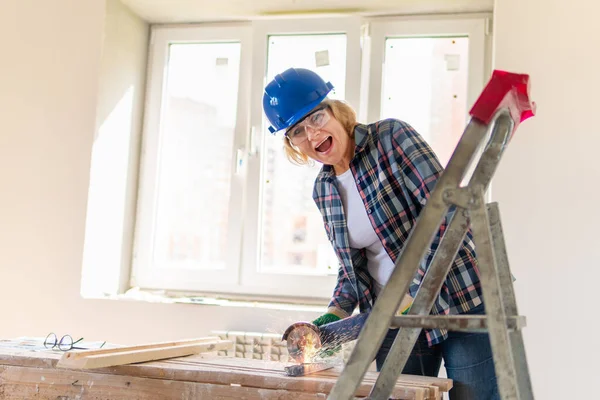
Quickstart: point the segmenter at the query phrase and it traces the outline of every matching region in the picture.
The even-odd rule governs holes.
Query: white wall
[[[142,127],[149,34],[149,24],[132,12],[118,0],[108,0],[107,4],[101,62],[95,133],[92,152],[84,249],[82,287],[85,296],[100,296],[104,293],[117,293],[125,289],[130,266],[136,199],[137,174]]]
[[[104,26],[112,26],[103,1],[57,0],[46,2],[31,0],[5,0],[0,3],[0,190],[0,297],[2,308],[0,337],[66,332],[92,340],[106,340],[124,343],[192,337],[205,334],[211,329],[280,330],[294,320],[309,318],[314,315],[249,308],[159,304],[101,300],[83,300],[79,295],[91,153],[96,125],[120,91],[102,86],[100,97],[108,100],[97,105],[99,81],[110,65],[101,60]],[[532,74],[533,98],[539,103],[538,115],[522,125],[507,152],[494,181],[493,196],[500,204],[521,312],[529,317],[525,335],[537,399],[586,398],[595,380],[598,351],[595,347],[594,292],[600,277],[594,233],[600,225],[600,192],[596,186],[600,179],[600,164],[595,157],[600,147],[600,131],[594,117],[600,91],[600,25],[594,20],[600,12],[600,5],[586,1],[498,0],[495,19],[495,67]],[[129,80],[139,82],[139,76],[129,75]]]
[[[0,337],[43,336],[51,331],[84,337],[88,340],[106,340],[125,344],[144,341],[165,340],[205,335],[212,329],[280,331],[295,320],[312,318],[316,315],[253,308],[158,304],[128,301],[84,300],[80,295],[85,221],[92,149],[95,134],[131,83],[138,90],[141,77],[127,68],[127,62],[142,63],[144,55],[138,45],[145,28],[113,0],[106,6],[105,1],[55,0],[49,3],[32,0],[3,0],[0,4],[0,47],[2,54],[0,65],[0,220],[0,301],[2,305]],[[118,131],[134,135],[139,129],[136,116],[128,129],[116,123]],[[139,50],[128,54],[132,46]]]
[[[509,255],[514,274],[520,312],[528,317],[525,339],[537,399],[549,399],[598,397],[588,385],[597,379],[599,351],[595,343],[599,325],[595,302],[600,274],[597,237],[600,224],[600,163],[598,159],[600,144],[600,126],[596,119],[600,89],[600,25],[597,20],[600,10],[600,3],[583,0],[562,1],[534,0],[498,0],[495,11],[495,68],[531,74],[532,96],[538,104],[538,114],[520,127],[502,162],[493,185],[493,196],[500,204]]]

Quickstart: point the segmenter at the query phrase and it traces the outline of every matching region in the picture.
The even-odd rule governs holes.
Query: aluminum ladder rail
[[[535,104],[529,100],[529,76],[496,70],[470,111],[471,118],[447,166],[441,175],[406,243],[403,251],[396,261],[395,268],[369,315],[352,352],[328,398],[332,400],[352,399],[354,394],[383,341],[389,327],[401,327],[369,397],[374,400],[388,400],[423,327],[463,331],[489,332],[499,390],[502,400],[531,400],[533,395],[521,331],[526,319],[518,314],[512,279],[506,253],[497,203],[486,204],[484,195],[503,153],[520,123],[535,114]],[[429,314],[470,226],[474,238],[486,314],[481,316],[463,315],[433,316]],[[395,316],[402,299],[443,220],[452,205],[455,210],[407,315]],[[466,179],[468,184],[460,185]]]

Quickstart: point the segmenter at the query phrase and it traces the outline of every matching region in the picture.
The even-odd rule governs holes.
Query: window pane
[[[206,43],[202,44],[170,44],[167,78],[163,102],[163,111],[159,152],[157,201],[153,259],[156,266],[220,269],[224,268],[227,248],[227,229],[234,133],[236,114],[239,71],[240,43]]]
[[[313,184],[321,165],[317,163],[312,166],[298,166],[289,162],[283,153],[282,134],[275,136],[267,134],[262,176],[261,217],[261,254],[260,271],[301,274],[320,274],[337,273],[338,261],[324,230],[322,218],[312,198]],[[331,98],[344,99],[345,94],[346,58],[346,34],[329,34],[327,35],[286,35],[269,37],[267,81],[290,67],[300,67],[310,69],[318,73],[327,81],[331,81],[335,88],[330,94]]]
[[[403,120],[413,126],[433,148],[441,162],[445,166],[453,151],[466,125],[467,113],[468,49],[468,37],[441,37],[437,38],[390,38],[386,39],[382,94],[382,118],[395,118]]]

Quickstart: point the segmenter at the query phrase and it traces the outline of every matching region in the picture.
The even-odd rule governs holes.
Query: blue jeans
[[[424,332],[422,332],[415,345],[404,369],[403,374],[421,375],[437,377],[443,358],[448,378],[453,379],[453,387],[449,393],[450,400],[500,400],[496,380],[495,371],[488,333],[471,333],[449,332],[447,339],[433,347],[429,347]],[[397,329],[389,330],[376,357],[377,370],[380,371],[392,345],[398,331]],[[483,314],[485,306],[481,305],[471,310],[468,314]]]

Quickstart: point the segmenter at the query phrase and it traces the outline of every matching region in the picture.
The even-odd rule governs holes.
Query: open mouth
[[[317,152],[324,153],[328,151],[331,148],[332,144],[332,138],[333,137],[329,136],[323,141],[315,148]]]

